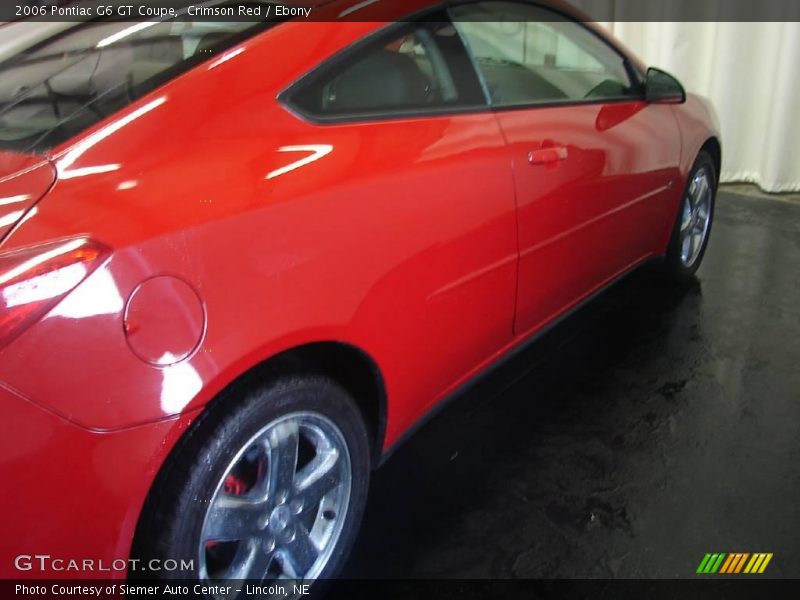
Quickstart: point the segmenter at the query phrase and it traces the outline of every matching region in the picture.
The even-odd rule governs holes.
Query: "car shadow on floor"
[[[642,381],[641,361],[656,359],[676,323],[690,335],[702,290],[698,282],[678,288],[660,281],[649,268],[631,275],[569,317],[452,403],[399,449],[375,475],[361,536],[346,576],[392,578],[415,577],[531,577],[551,575],[582,532],[603,525],[624,533],[630,530],[628,507],[609,496],[621,483],[615,454],[635,445],[640,453],[657,443],[650,433],[670,417],[671,404],[665,402],[685,385],[685,379],[669,371]]]
[[[705,552],[775,552],[770,576],[799,576],[800,551],[795,528],[800,481],[796,467],[800,462],[800,277],[800,205],[720,193],[711,244],[696,281],[679,288],[660,281],[651,270],[638,271],[600,295],[442,411],[401,447],[374,475],[362,531],[344,575],[354,578],[418,579],[583,578],[692,578]]]

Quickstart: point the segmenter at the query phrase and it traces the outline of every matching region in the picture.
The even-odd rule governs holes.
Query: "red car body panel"
[[[189,414],[145,426],[126,429],[111,435],[88,430],[74,425],[2,386],[0,390],[3,417],[0,421],[0,452],[3,475],[13,482],[6,494],[4,505],[14,516],[3,522],[10,534],[0,539],[1,575],[8,578],[77,577],[118,578],[126,576],[127,566],[112,561],[128,557],[131,541],[145,496],[164,457],[154,449],[172,446],[189,424],[193,416]],[[55,563],[52,570],[26,569],[15,569],[15,560],[21,555],[35,562],[34,556],[47,556],[55,559],[94,560],[95,568],[85,572],[69,569],[67,563]]]
[[[0,152],[0,241],[29,209],[49,190],[55,180],[55,172],[51,164],[43,158],[6,152]]]
[[[55,308],[0,351],[0,471],[15,491],[6,501],[0,576],[84,576],[88,573],[18,571],[12,566],[15,555],[39,553],[106,560],[127,558],[140,510],[155,476],[176,441],[205,404],[244,372],[282,352],[311,343],[340,342],[361,350],[380,372],[387,399],[385,435],[379,442],[385,450],[437,403],[556,317],[640,261],[663,254],[689,168],[701,145],[717,135],[705,105],[692,97],[684,106],[625,102],[320,125],[307,122],[276,101],[277,94],[332,55],[385,25],[377,22],[288,23],[269,30],[180,77],[51,152],[50,161],[59,175],[51,190],[0,244],[0,253],[50,240],[88,235],[113,249],[113,254]],[[567,161],[531,166],[527,153],[545,148],[567,148]],[[39,197],[51,184],[48,165],[24,174]],[[23,178],[0,182],[0,196],[27,194]],[[0,156],[25,171],[33,159]],[[324,8],[334,14],[355,2],[340,2]],[[404,4],[402,13],[429,5],[429,1]],[[153,278],[163,278],[141,295],[136,291]]]
[[[663,251],[664,232],[670,231],[683,186],[675,159],[680,153],[680,140],[674,134],[676,123],[671,106],[631,102],[503,111],[496,114],[507,141],[514,169],[517,192],[520,258],[515,331],[521,334],[536,329],[582,298],[640,261]],[[564,153],[558,161],[532,165],[533,154],[549,150],[556,149]],[[637,143],[643,135],[652,142],[646,145]]]

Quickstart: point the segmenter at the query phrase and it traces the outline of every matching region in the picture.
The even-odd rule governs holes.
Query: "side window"
[[[376,42],[369,44],[342,60],[335,59],[330,65],[311,75],[290,91],[288,102],[302,113],[321,119],[377,116],[482,106],[486,104],[479,81],[458,33],[451,23],[415,23]]]
[[[453,7],[452,12],[456,25],[466,42],[488,89],[493,105],[502,106],[537,103],[566,102],[597,99],[618,99],[640,95],[639,84],[632,81],[623,57],[585,27],[543,7],[513,2],[480,2]]]
[[[129,22],[95,20],[67,25],[52,37],[9,57],[0,64],[0,149],[41,152],[59,144],[126,106],[148,92],[218,54],[236,43],[269,27],[271,23],[193,21],[187,16],[164,21]]]

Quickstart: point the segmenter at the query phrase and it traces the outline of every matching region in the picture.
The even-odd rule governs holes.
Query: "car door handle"
[[[567,160],[568,152],[566,147],[547,147],[528,152],[528,162],[532,165],[542,165]]]

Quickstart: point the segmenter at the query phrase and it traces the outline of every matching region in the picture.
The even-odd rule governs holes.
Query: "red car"
[[[332,577],[341,566],[358,530],[372,468],[433,408],[551,324],[640,264],[662,257],[664,272],[679,280],[691,277],[703,258],[713,214],[721,145],[711,108],[664,72],[648,69],[615,41],[562,3],[510,1],[389,3],[341,0],[316,6],[312,21],[284,16],[247,22],[213,20],[186,9],[161,22],[12,23],[0,30],[6,44],[0,67],[0,468],[4,483],[0,574],[6,577],[195,577],[208,582]]]

